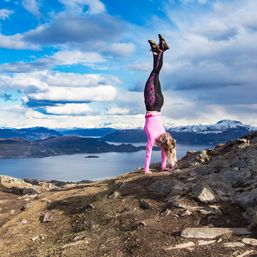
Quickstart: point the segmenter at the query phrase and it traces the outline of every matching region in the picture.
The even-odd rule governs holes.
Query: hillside
[[[145,176],[141,168],[115,178],[97,182],[68,183],[55,181],[22,180],[0,175],[0,197],[1,201],[0,216],[0,248],[2,257],[18,257],[23,256],[30,257],[63,256],[76,257],[80,256],[91,257],[103,256],[118,257],[136,256],[141,257],[181,257],[220,256],[253,257],[257,255],[257,134],[256,132],[239,139],[218,145],[213,149],[209,149],[198,152],[188,152],[179,162],[178,168],[170,173],[160,172],[160,164],[151,165],[154,175]]]
[[[60,155],[82,153],[92,153],[115,152],[132,152],[139,151],[146,148],[142,147],[136,147],[130,144],[123,144],[117,145],[109,144],[105,142],[100,139],[90,138],[84,138],[73,136],[62,136],[58,137],[52,137],[42,140],[33,141],[29,141],[22,139],[10,138],[12,139],[0,139],[0,158],[26,158],[43,157]]]

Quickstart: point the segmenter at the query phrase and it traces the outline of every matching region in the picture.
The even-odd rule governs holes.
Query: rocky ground
[[[257,132],[244,137],[210,149],[198,152],[188,152],[186,156],[179,160],[179,167],[172,174],[160,172],[160,164],[152,165],[153,175],[145,176],[140,168],[134,171],[112,179],[96,182],[67,183],[17,179],[0,175],[0,241],[1,257],[35,257],[72,256],[99,257],[108,256],[112,257],[141,256],[154,257],[163,256],[234,256],[238,257],[249,256],[257,256]]]

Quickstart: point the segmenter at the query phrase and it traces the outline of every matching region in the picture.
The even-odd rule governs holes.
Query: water
[[[135,170],[138,167],[143,167],[145,155],[145,151],[138,151],[140,152],[128,153],[106,153],[96,154],[101,158],[84,158],[89,154],[82,154],[66,155],[42,158],[20,159],[0,159],[0,175],[7,175],[20,178],[51,179],[66,181],[96,180],[112,177]],[[199,150],[208,148],[208,146],[199,146],[177,145],[177,154],[178,158],[182,157],[189,150]],[[160,158],[161,154],[160,151],[153,151],[151,163],[160,162]]]

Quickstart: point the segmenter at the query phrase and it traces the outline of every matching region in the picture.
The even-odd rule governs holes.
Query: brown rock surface
[[[156,164],[152,166],[155,171],[152,176],[144,176],[142,168],[112,179],[89,183],[62,183],[55,185],[49,182],[39,182],[36,186],[26,182],[26,188],[35,188],[39,193],[34,196],[27,194],[21,196],[20,192],[4,190],[14,186],[10,182],[10,187],[4,186],[0,188],[0,241],[1,257],[43,257],[52,256],[73,257],[84,256],[88,257],[107,256],[114,257],[118,256],[157,257],[176,256],[180,257],[223,256],[257,256],[256,245],[246,244],[242,247],[223,247],[225,243],[241,242],[245,236],[230,234],[221,235],[210,243],[196,238],[189,239],[181,237],[181,232],[188,228],[244,228],[249,227],[253,243],[257,236],[256,208],[254,196],[257,184],[257,133],[253,133],[241,139],[216,147],[214,151],[209,150],[198,152],[192,152],[183,158],[179,163],[179,169],[172,172],[171,174],[160,172],[160,165]],[[195,200],[191,188],[197,183],[207,184],[218,197],[218,202],[214,205]],[[51,213],[51,222],[42,223],[42,214]],[[142,198],[152,207],[148,209],[140,208],[139,202]],[[179,181],[181,188],[177,188],[173,181]],[[245,201],[241,196],[248,192],[248,196]],[[192,213],[189,215],[180,215],[188,210]],[[155,188],[159,183],[161,190]],[[29,208],[23,207],[29,202]],[[246,176],[239,176],[241,171]],[[20,220],[27,220],[22,225]],[[112,192],[117,192],[115,198]],[[189,246],[181,249],[180,246]]]

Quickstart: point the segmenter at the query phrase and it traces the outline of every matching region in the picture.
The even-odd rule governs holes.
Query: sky
[[[212,124],[223,119],[237,120],[250,125],[257,125],[257,4],[255,0],[114,0],[0,0],[0,127],[24,127],[43,126],[53,128],[64,128],[83,127],[87,128],[104,127],[126,128],[143,127],[145,111],[143,92],[146,81],[152,68],[152,56],[147,40],[152,39],[158,43],[158,33],[162,34],[171,47],[164,55],[164,63],[160,76],[164,99],[162,111],[163,122],[167,126],[178,126],[194,124]]]

